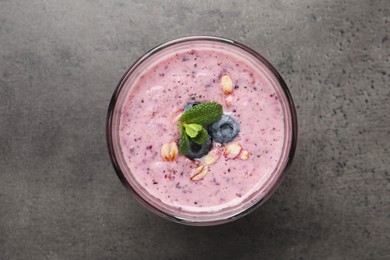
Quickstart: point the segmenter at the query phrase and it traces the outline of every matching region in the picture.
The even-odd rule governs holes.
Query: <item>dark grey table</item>
[[[389,169],[390,145],[390,32],[390,1],[321,1],[202,1],[50,0],[0,0],[0,259],[390,259],[390,182]],[[283,184],[265,205],[239,221],[217,227],[190,227],[171,223],[152,214],[138,204],[124,189],[111,166],[105,144],[105,115],[114,87],[128,66],[147,50],[164,41],[187,35],[218,35],[238,40],[258,50],[276,66],[289,85],[296,103],[299,120],[299,142],[295,160]]]

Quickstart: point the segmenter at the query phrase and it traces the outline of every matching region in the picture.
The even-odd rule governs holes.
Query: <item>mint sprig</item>
[[[179,149],[179,153],[184,155],[189,151],[190,145],[190,141],[189,137],[186,133],[185,129],[182,123],[179,120],[178,124],[180,131]]]
[[[190,138],[195,138],[203,128],[201,125],[197,124],[183,124],[184,127],[187,134]]]
[[[208,138],[208,134],[206,130],[202,127],[202,129],[198,134],[196,137],[192,138],[193,142],[194,142],[198,144],[202,144],[207,142]]]
[[[196,105],[184,112],[180,118],[178,124],[180,132],[179,149],[180,154],[186,155],[190,148],[190,139],[194,142],[198,144],[202,144],[207,142],[208,138],[208,134],[204,127],[204,126],[209,125],[220,119],[223,113],[222,107],[219,103],[215,102],[207,102]]]
[[[192,108],[188,110],[183,113],[179,120],[183,123],[190,124],[197,124],[202,125],[202,126],[211,124],[216,121],[219,120],[223,112],[222,107],[219,103],[215,102],[205,102],[192,107]]]

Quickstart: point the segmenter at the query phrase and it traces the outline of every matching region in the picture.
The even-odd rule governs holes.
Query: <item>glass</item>
[[[124,185],[134,196],[137,200],[147,208],[156,214],[169,220],[183,224],[203,226],[220,224],[232,221],[248,214],[265,202],[275,191],[280,184],[286,172],[287,167],[291,164],[295,151],[297,140],[297,117],[293,101],[285,82],[273,66],[262,56],[250,48],[238,42],[224,38],[207,36],[195,36],[178,39],[168,42],[158,46],[148,52],[134,63],[127,71],[119,82],[112,97],[108,110],[106,129],[106,135],[109,154],[114,168],[119,178]],[[240,204],[231,208],[226,208],[217,212],[188,212],[177,209],[163,203],[156,198],[147,193],[143,188],[135,179],[125,161],[119,140],[119,130],[121,111],[128,92],[131,88],[136,80],[145,70],[160,58],[165,55],[192,48],[190,49],[205,48],[211,48],[227,50],[238,56],[260,70],[272,84],[279,98],[283,108],[285,132],[285,136],[282,154],[276,167],[272,175],[264,185]]]

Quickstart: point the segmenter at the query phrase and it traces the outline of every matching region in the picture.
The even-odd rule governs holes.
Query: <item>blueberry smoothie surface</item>
[[[285,96],[267,68],[253,59],[249,59],[239,51],[228,46],[220,47],[216,44],[207,44],[200,46],[188,44],[185,47],[164,51],[139,69],[131,81],[120,108],[118,135],[121,153],[126,166],[125,175],[138,195],[160,210],[174,212],[186,212],[191,215],[213,213],[234,209],[235,213],[244,211],[263,198],[275,184],[287,162],[287,150],[291,142],[290,129],[291,120]],[[177,122],[185,106],[192,102],[211,102],[217,102],[223,106],[223,114],[232,116],[239,125],[239,133],[230,143],[222,144],[213,141],[212,150],[221,151],[222,155],[213,163],[208,166],[208,171],[202,179],[194,181],[190,178],[191,174],[201,163],[202,159],[192,160],[180,154],[172,161],[165,161],[161,155],[161,148],[165,143],[178,142],[180,133]],[[249,154],[244,160],[239,155],[235,159],[224,157],[223,150],[231,143],[237,144]],[[221,78],[226,75],[230,76],[233,86],[232,94],[226,95],[221,86]]]

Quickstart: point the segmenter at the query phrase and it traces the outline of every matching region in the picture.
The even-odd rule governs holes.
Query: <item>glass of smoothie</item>
[[[229,39],[207,36],[193,36],[164,43],[149,51],[130,67],[117,85],[109,106],[107,120],[107,140],[109,152],[115,171],[124,185],[140,203],[156,214],[175,222],[191,225],[216,225],[235,220],[249,213],[266,201],[280,184],[293,158],[297,140],[297,119],[293,101],[284,80],[268,61],[249,47]],[[218,110],[219,114],[209,122],[198,120]]]

